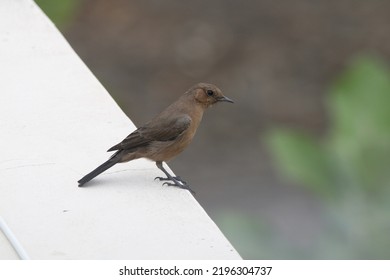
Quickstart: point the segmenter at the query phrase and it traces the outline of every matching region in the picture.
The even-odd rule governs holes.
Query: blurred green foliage
[[[83,1],[77,0],[34,0],[38,5],[47,15],[55,24],[58,28],[63,29],[70,23],[77,11]]]
[[[321,143],[300,132],[277,129],[269,135],[268,142],[279,165],[286,175],[299,182],[324,195],[331,200],[341,200],[352,192],[359,192],[368,197],[377,196],[387,192],[390,185],[390,112],[389,108],[390,100],[390,72],[378,59],[367,57],[360,57],[354,61],[350,67],[333,86],[328,97],[327,102],[330,119],[330,125],[328,133]]]
[[[238,247],[242,246],[243,257],[252,258],[283,258],[280,254],[274,254],[284,245],[284,258],[345,259],[390,259],[390,71],[379,58],[368,56],[361,56],[354,59],[348,68],[332,86],[326,100],[330,120],[327,134],[321,139],[317,139],[301,131],[279,128],[270,131],[266,139],[278,167],[286,177],[313,192],[322,203],[324,226],[313,245],[302,249],[273,234],[263,230],[265,226],[257,227],[260,223],[258,218],[249,218],[250,221],[240,225],[240,232],[252,231],[244,240],[254,243],[250,247],[237,236],[230,236],[234,244],[236,238]],[[221,223],[223,227],[231,228],[231,222]],[[257,256],[254,250],[258,250]]]
[[[286,176],[318,193],[323,202],[329,218],[328,231],[321,236],[322,248],[326,247],[326,257],[343,258],[386,259],[390,258],[390,123],[390,73],[387,67],[377,58],[365,56],[355,59],[349,68],[336,82],[331,88],[327,101],[330,123],[328,133],[320,142],[300,132],[279,129],[270,133],[268,141],[277,163]]]
[[[284,234],[279,232],[272,227],[270,222],[264,219],[264,217],[257,217],[253,215],[249,215],[235,211],[227,210],[222,212],[214,218],[223,231],[239,253],[244,259],[308,259],[311,257],[309,253],[290,243]]]

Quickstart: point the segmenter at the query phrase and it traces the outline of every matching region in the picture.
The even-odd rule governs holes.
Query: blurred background
[[[243,1],[221,0],[208,1],[162,0],[36,0],[65,36],[75,50],[135,124],[139,126],[159,112],[195,83],[202,81],[217,84],[227,96],[235,100],[235,104],[221,104],[207,112],[192,145],[181,155],[169,163],[174,172],[187,180],[196,192],[196,198],[214,220],[243,257],[247,259],[390,259],[390,74],[388,68],[390,53],[390,2],[381,0],[305,0],[291,1],[273,0]]]

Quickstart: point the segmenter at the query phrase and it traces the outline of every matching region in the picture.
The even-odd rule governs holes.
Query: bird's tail
[[[78,181],[79,185],[78,186],[80,187],[91,180],[95,177],[111,167],[120,161],[120,156],[117,156],[118,152],[115,154],[108,160],[99,166],[91,172],[86,175]]]

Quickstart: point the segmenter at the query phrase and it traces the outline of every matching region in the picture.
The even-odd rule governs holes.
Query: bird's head
[[[212,84],[203,83],[199,83],[190,89],[190,93],[194,95],[195,100],[207,108],[208,107],[218,102],[228,102],[233,103],[233,100],[230,99],[223,95],[221,90],[219,88]]]

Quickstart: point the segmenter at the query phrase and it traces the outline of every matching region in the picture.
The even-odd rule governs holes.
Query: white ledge
[[[107,148],[119,141],[135,128],[133,124],[120,109],[107,92],[78,57],[52,23],[31,0],[2,0],[0,12],[0,123],[1,138],[0,177],[0,215],[13,236],[30,259],[240,259],[239,255],[189,192],[174,187],[162,187],[160,182],[153,181],[153,177],[162,175],[153,162],[141,160],[115,166],[83,188],[77,188],[77,180],[108,158]],[[13,259],[18,258],[6,237],[0,232],[0,259]]]

